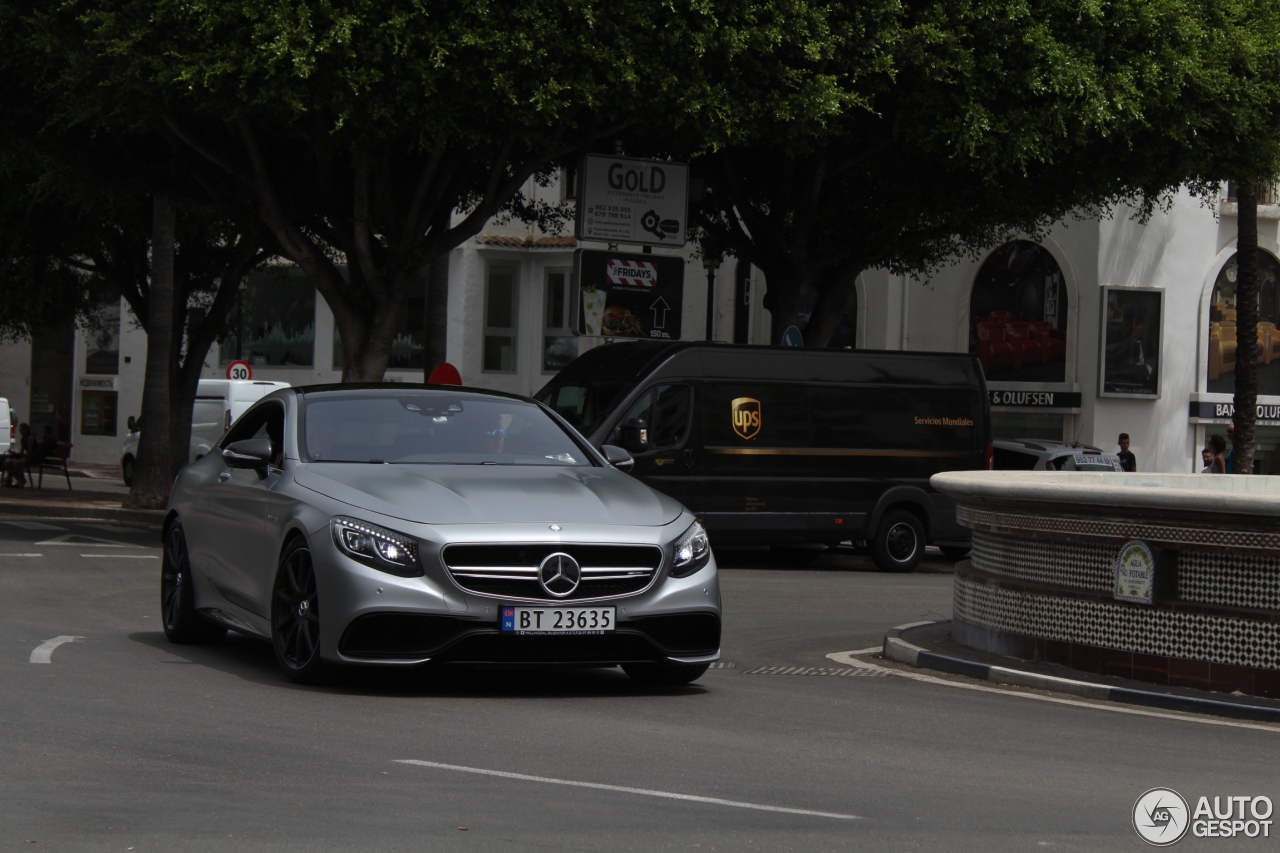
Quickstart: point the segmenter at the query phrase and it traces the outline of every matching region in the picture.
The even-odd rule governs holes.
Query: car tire
[[[322,681],[327,674],[328,667],[320,654],[320,612],[315,572],[310,549],[305,540],[299,538],[291,542],[285,549],[281,557],[272,596],[271,617],[272,642],[277,662],[287,677],[296,682],[313,684]]]
[[[871,543],[872,558],[878,568],[886,572],[904,573],[914,571],[924,554],[926,543],[925,529],[917,516],[907,510],[895,510],[886,513],[882,518]]]
[[[959,560],[963,559],[969,555],[971,551],[971,547],[965,546],[939,546],[941,552],[950,559]]]
[[[200,615],[195,608],[193,581],[184,531],[180,523],[174,520],[166,533],[162,558],[161,603],[162,627],[169,642],[181,644],[215,643],[224,639],[228,628],[211,621]]]
[[[622,669],[633,680],[641,684],[674,686],[688,684],[700,678],[709,668],[709,663],[697,664],[648,663],[638,664],[623,664]]]
[[[122,478],[125,485],[129,487],[133,486],[135,459],[130,455],[125,455],[122,461]]]

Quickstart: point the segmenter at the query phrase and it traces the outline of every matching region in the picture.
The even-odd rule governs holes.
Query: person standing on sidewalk
[[[1137,472],[1135,455],[1129,450],[1130,444],[1130,436],[1126,433],[1120,433],[1118,440],[1120,451],[1117,455],[1125,472],[1132,473]]]

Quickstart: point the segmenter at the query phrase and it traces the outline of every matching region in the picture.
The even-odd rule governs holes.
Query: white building
[[[1141,471],[1198,471],[1200,447],[1229,422],[1234,358],[1234,204],[1223,200],[1215,210],[1184,194],[1144,225],[1121,212],[1111,219],[1061,223],[1040,243],[1019,242],[994,248],[978,261],[961,261],[924,280],[873,271],[861,277],[849,319],[859,349],[976,351],[988,373],[997,436],[1075,439],[1113,450],[1119,432],[1129,432]],[[605,339],[572,337],[567,311],[575,240],[532,232],[522,224],[491,225],[449,257],[447,357],[470,385],[532,395],[575,354]],[[56,424],[79,462],[117,462],[127,416],[139,413],[146,340],[126,307],[120,307],[117,336],[67,328],[38,335],[33,341],[0,346],[0,395],[8,397],[21,420]],[[205,375],[224,376],[227,362],[239,357],[251,362],[254,377],[300,384],[339,382],[341,359],[332,313],[305,278],[261,275],[251,280],[236,315],[238,332],[210,352]],[[1265,250],[1261,320],[1259,456],[1265,473],[1280,472],[1280,298],[1280,205],[1262,205],[1259,240]],[[762,305],[763,275],[732,258],[714,273],[714,338],[739,343],[769,343],[770,317]],[[424,289],[409,305],[386,379],[414,383],[423,380]],[[703,340],[706,326],[707,271],[686,249],[682,339]],[[1105,333],[1111,367],[1105,384],[1100,374]]]

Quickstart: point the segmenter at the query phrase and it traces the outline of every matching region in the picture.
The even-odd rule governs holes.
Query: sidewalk
[[[159,525],[164,520],[164,510],[123,509],[122,502],[129,490],[122,482],[118,468],[107,465],[77,465],[73,463],[71,467],[71,489],[63,472],[45,471],[43,489],[30,486],[22,488],[0,488],[0,515],[18,515],[42,517],[111,520]]]
[[[917,623],[892,629],[885,634],[883,657],[906,665],[977,679],[1098,699],[1172,710],[1211,714],[1235,718],[1280,722],[1280,702],[1238,693],[1228,694],[1169,686],[1089,673],[1060,666],[985,653],[959,645],[951,636],[949,621]]]

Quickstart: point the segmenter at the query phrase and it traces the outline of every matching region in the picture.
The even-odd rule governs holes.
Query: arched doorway
[[[1207,369],[1207,390],[1212,393],[1234,393],[1236,352],[1238,342],[1237,315],[1237,256],[1233,255],[1219,272],[1214,285],[1209,307],[1209,325]],[[1258,395],[1280,395],[1280,331],[1276,330],[1280,316],[1280,263],[1269,253],[1259,250],[1259,321],[1256,329],[1258,344],[1257,361]]]
[[[1063,274],[1053,255],[1037,243],[1017,239],[996,248],[979,269],[971,295],[969,351],[978,356],[988,380],[1007,382],[1060,383],[1065,381],[1068,304]]]

